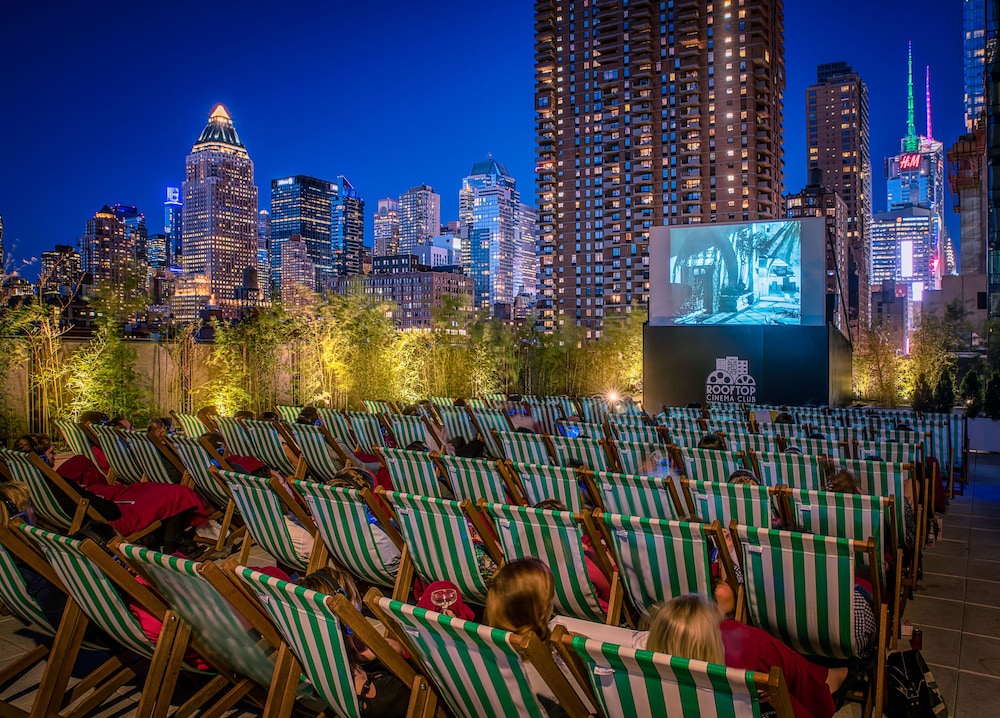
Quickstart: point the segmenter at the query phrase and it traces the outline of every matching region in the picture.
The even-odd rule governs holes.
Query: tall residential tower
[[[417,245],[428,243],[431,238],[440,234],[441,225],[440,218],[440,196],[429,186],[425,184],[410,189],[399,197],[399,253],[411,253]]]

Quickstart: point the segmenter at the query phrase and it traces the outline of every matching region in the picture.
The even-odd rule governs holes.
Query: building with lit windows
[[[373,228],[374,256],[385,256],[399,253],[401,226],[400,221],[400,206],[397,200],[389,198],[378,199]]]
[[[74,297],[79,293],[82,276],[81,256],[73,247],[66,245],[56,245],[54,249],[42,253],[40,259],[39,294],[54,294],[66,297]]]
[[[922,301],[923,289],[937,289],[939,276],[936,267],[937,256],[932,241],[935,223],[933,211],[927,207],[911,205],[905,208],[874,214],[872,225],[872,269],[871,274],[873,286],[881,286],[884,281],[895,281],[896,291],[908,290],[910,303]]]
[[[515,248],[515,256],[513,272],[513,285],[515,298],[521,296],[528,298],[527,304],[532,304],[536,294],[538,267],[537,242],[538,224],[538,214],[535,208],[522,203],[520,207],[520,222],[518,242]]]
[[[334,274],[340,275],[361,274],[363,267],[362,263],[364,247],[364,217],[365,203],[355,188],[342,174],[332,185],[333,193],[331,200],[331,242]]]
[[[316,274],[311,286],[314,290],[321,290],[333,275],[332,224],[331,216],[336,187],[335,182],[301,175],[271,180],[270,234],[270,248],[271,276],[276,286],[281,286],[284,243],[297,234],[305,244]]]
[[[180,187],[166,187],[166,199],[164,203],[164,233],[167,238],[167,264],[172,267],[180,266],[183,249],[183,205],[180,199]]]
[[[475,282],[475,307],[492,309],[498,304],[512,306],[515,298],[514,275],[515,256],[521,241],[521,204],[515,181],[502,164],[490,157],[474,164],[468,176],[464,178],[459,194],[459,221],[462,228],[462,236],[469,244],[469,263],[468,272]]]
[[[963,42],[964,68],[964,97],[965,115],[967,131],[971,132],[976,129],[978,119],[985,123],[986,101],[986,85],[985,81],[987,20],[986,13],[986,0],[963,0]]]
[[[440,196],[429,186],[424,184],[410,189],[399,197],[399,253],[411,253],[416,245],[423,244],[441,232],[440,209]]]
[[[122,287],[129,279],[135,277],[140,270],[145,274],[145,267],[140,268],[137,263],[138,251],[137,243],[138,233],[134,228],[130,231],[121,215],[105,204],[91,219],[87,220],[85,233],[80,239],[82,271],[89,275],[89,283],[94,286],[101,282],[107,282]]]
[[[823,173],[819,185],[843,198],[847,211],[848,264],[842,267],[848,322],[842,329],[853,339],[859,336],[859,328],[870,324],[870,273],[871,258],[870,229],[872,210],[872,171],[870,142],[868,89],[861,77],[845,61],[818,65],[816,83],[806,89],[807,161],[809,170],[818,169]]]
[[[315,282],[316,270],[310,256],[309,245],[303,237],[296,234],[283,241],[281,273],[281,297],[283,307],[287,309],[305,305],[310,301],[310,296],[315,290]]]
[[[220,104],[215,107],[207,124],[186,159],[186,178],[182,186],[184,213],[183,234],[184,238],[183,267],[188,274],[202,274],[207,277],[212,301],[223,309],[245,306],[247,299],[240,291],[246,268],[256,268],[258,243],[258,189],[254,183],[254,165],[225,108]]]
[[[566,321],[584,326],[588,337],[598,336],[605,313],[623,313],[648,301],[648,248],[650,228],[667,224],[779,218],[781,213],[784,68],[782,0],[674,0],[670,3],[623,3],[616,0],[538,0],[535,6],[536,116],[540,270],[538,308],[543,327]]]
[[[270,214],[268,210],[263,209],[258,212],[257,237],[257,266],[262,299],[266,300],[270,298],[273,279],[270,259],[271,253],[271,229]]]

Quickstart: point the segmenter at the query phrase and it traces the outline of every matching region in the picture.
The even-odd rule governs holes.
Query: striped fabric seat
[[[460,500],[467,499],[473,502],[483,499],[491,502],[510,503],[512,497],[508,496],[504,477],[496,462],[445,455],[441,455],[438,460],[444,468],[456,499]]]
[[[26,453],[0,448],[0,458],[6,465],[14,480],[27,483],[32,503],[38,516],[49,524],[62,530],[78,530],[83,517],[68,513],[57,498],[57,488],[51,485],[39,467],[34,464]]]
[[[454,402],[450,397],[436,396],[428,396],[429,401],[436,407],[454,407]]]
[[[509,432],[497,432],[496,439],[500,445],[506,458],[517,463],[558,465],[557,461],[551,456],[548,443],[545,436],[538,434],[507,431]]]
[[[657,424],[672,429],[691,430],[704,431],[703,424],[704,419],[700,417],[673,417],[660,413],[656,418]]]
[[[230,497],[224,485],[209,470],[213,468],[219,468],[206,448],[202,445],[198,439],[184,436],[174,436],[172,440],[172,444],[196,489],[218,509],[224,509],[230,501]]]
[[[482,409],[470,409],[469,414],[479,434],[486,445],[488,453],[492,456],[498,458],[503,456],[502,448],[491,431],[513,431],[513,426],[505,410],[498,409],[484,408]]]
[[[498,541],[507,560],[532,557],[538,558],[552,569],[555,587],[554,607],[557,613],[591,621],[604,622],[609,616],[601,606],[596,590],[582,567],[586,566],[585,551],[580,523],[571,511],[553,511],[494,503],[485,505],[485,510],[492,519]]]
[[[677,596],[688,593],[711,595],[709,557],[710,549],[701,524],[688,522],[661,520],[605,513],[602,519],[606,527],[610,548],[613,552],[625,590],[635,608],[645,615],[651,606]]]
[[[857,657],[852,636],[855,563],[855,551],[848,539],[835,537],[739,526],[737,532],[742,552],[741,560],[748,611],[753,624],[779,638],[790,647],[806,655],[842,659]]]
[[[595,471],[608,471],[612,468],[609,462],[603,439],[581,438],[570,438],[562,436],[552,436],[550,439],[560,465],[568,467],[580,465]]]
[[[749,430],[748,422],[744,420],[722,420],[711,418],[706,421],[706,428],[708,432],[721,432],[727,434],[736,434],[747,433]]]
[[[690,428],[686,429],[674,428],[668,428],[669,442],[678,446],[686,448],[697,448],[699,442],[705,436],[706,432],[699,428]]]
[[[416,442],[421,442],[429,446],[434,446],[423,418],[419,416],[396,414],[386,415],[387,423],[395,441],[396,447],[402,449]]]
[[[344,463],[330,442],[337,440],[326,431],[326,427],[314,426],[294,423],[288,425],[289,431],[293,437],[301,453],[300,459],[305,465],[314,478],[320,481],[331,481],[339,470],[344,469]],[[301,466],[296,474],[302,477],[303,473]]]
[[[437,475],[436,465],[432,456],[425,452],[386,448],[382,448],[377,450],[388,473],[393,487],[397,491],[425,496],[443,497],[443,486]]]
[[[562,405],[554,403],[552,404],[544,404],[534,405],[530,407],[532,417],[538,430],[543,433],[551,436],[557,434],[557,429],[556,425],[559,420],[566,418]]]
[[[209,431],[209,430],[197,415],[171,411],[170,414],[174,419],[183,434],[188,437],[197,438]]]
[[[742,434],[728,434],[725,438],[728,446],[730,450],[748,453],[752,451],[756,453],[769,452],[779,452],[780,448],[775,437],[761,434],[744,433]]]
[[[382,432],[382,426],[375,415],[364,412],[348,412],[351,427],[361,449],[367,453],[374,453],[375,447],[383,447],[387,445]]]
[[[480,572],[470,527],[460,502],[386,491],[384,496],[394,506],[398,520],[399,531],[408,550],[408,556],[418,577],[426,583],[441,580],[449,580],[455,583],[464,599],[480,604],[484,602],[488,587],[487,580]]]
[[[96,437],[99,445],[107,460],[115,480],[125,483],[136,483],[143,479],[144,473],[142,468],[131,452],[128,443],[116,428],[108,426],[91,425],[91,429]]]
[[[284,519],[285,506],[271,485],[274,480],[231,471],[219,470],[218,474],[228,487],[237,511],[242,518],[250,535],[256,543],[277,560],[299,571],[307,570],[308,557],[299,557]],[[249,542],[245,542],[244,551],[249,553]]]
[[[951,422],[947,420],[928,419],[924,418],[913,422],[912,427],[918,436],[922,435],[924,439],[923,457],[937,459],[945,477],[950,477],[952,465],[952,453]]]
[[[820,457],[801,454],[775,453],[760,453],[755,456],[761,482],[767,486],[774,487],[780,485],[801,489],[820,490],[825,487],[826,477]]]
[[[744,460],[745,454],[738,452],[692,448],[681,448],[679,451],[685,474],[691,480],[713,481],[725,483],[733,472],[739,469],[745,468]]]
[[[29,591],[18,561],[2,542],[0,542],[0,603],[20,621],[39,630],[47,637],[55,636],[57,627],[51,624],[37,601]],[[5,529],[0,528],[0,538],[3,538]]]
[[[465,399],[465,403],[468,408],[472,409],[489,408],[489,403],[485,398],[479,397],[470,397]]]
[[[131,450],[131,455],[139,466],[144,477],[149,481],[161,483],[176,483],[175,477],[171,474],[168,461],[156,444],[150,439],[145,431],[129,430],[119,430]]]
[[[641,415],[609,413],[607,417],[610,424],[615,426],[636,427],[642,427],[647,425],[646,418]]]
[[[604,437],[604,429],[603,425],[579,421],[561,420],[556,423],[557,432],[554,436],[574,438],[580,438],[599,439]]]
[[[606,472],[594,472],[593,480],[598,494],[601,498],[607,511],[614,514],[669,520],[679,520],[685,512],[680,507],[672,477],[655,477]]]
[[[900,463],[915,466],[919,463],[923,447],[922,443],[905,443],[893,441],[864,441],[855,443],[855,458],[864,459],[871,457],[878,457],[889,463]],[[913,437],[913,433],[907,432],[908,437]]]
[[[241,423],[254,448],[253,456],[264,462],[268,467],[287,475],[295,474],[296,466],[286,452],[276,425],[270,421],[242,419]]]
[[[786,450],[793,447],[799,449],[804,455],[819,456],[826,456],[834,458],[846,458],[850,452],[850,447],[842,445],[830,439],[820,439],[793,437],[786,437]]]
[[[299,406],[280,405],[275,405],[276,413],[280,416],[281,420],[287,424],[295,423],[298,417],[301,413],[303,407]]]
[[[846,447],[840,445],[840,454],[842,458],[847,458],[855,440],[864,440],[866,437],[864,429],[839,426],[837,427],[814,428],[825,436],[829,440],[841,445],[846,444]]]
[[[317,412],[323,426],[334,439],[353,450],[357,449],[359,445],[358,440],[354,435],[352,426],[349,418],[334,409],[324,408],[318,408]]]
[[[486,716],[520,716],[530,718],[546,718],[548,714],[536,696],[526,661],[525,654],[547,659],[550,651],[541,647],[534,635],[521,637],[509,632],[416,607],[386,598],[380,598],[373,604],[407,641],[423,670],[457,718],[482,718]],[[571,718],[583,718],[589,713],[578,699],[572,705],[562,705]],[[573,690],[564,679],[555,687],[575,697]],[[550,658],[547,667],[554,669],[557,679],[562,677]]]
[[[390,587],[394,585],[399,566],[394,552],[383,553],[382,536],[376,536],[363,493],[359,490],[329,486],[315,482],[297,480],[291,483],[304,499],[325,546],[334,560],[363,581],[377,585]],[[389,541],[395,535],[395,531],[390,530],[383,532]],[[393,560],[387,563],[390,553]]]
[[[619,440],[631,442],[653,444],[665,444],[663,435],[654,427],[645,426],[639,427],[632,427],[617,425],[609,425],[614,435],[606,438],[613,440]]]
[[[890,519],[891,525],[895,528],[897,545],[904,546],[906,539],[904,493],[904,485],[909,469],[903,464],[871,460],[850,460],[840,462],[840,466],[853,474],[861,492],[866,495],[893,499]]]
[[[666,412],[668,417],[677,418],[692,418],[697,419],[702,417],[702,409],[689,407],[665,407]]]
[[[767,486],[757,486],[750,484],[737,484],[691,481],[686,484],[697,516],[708,524],[717,521],[727,528],[734,519],[740,524],[767,528],[771,528],[777,515],[771,493]]]
[[[584,511],[585,505],[584,498],[580,488],[580,481],[575,469],[555,466],[512,462],[511,467],[518,477],[523,488],[529,505],[533,506],[548,499],[558,500],[571,511],[576,512]]]
[[[789,695],[779,668],[773,668],[770,680],[765,675],[648,651],[591,640],[583,636],[564,636],[563,640],[583,663],[587,679],[604,715],[610,718],[623,718],[637,716],[668,716],[682,718],[757,718],[763,714],[760,693],[765,691],[779,718],[793,718]]]
[[[363,400],[363,404],[367,412],[374,415],[379,414],[396,414],[397,412],[395,406],[392,402],[383,400]]]
[[[84,456],[96,465],[98,464],[92,445],[87,435],[79,424],[69,420],[62,420],[56,419],[54,423],[69,446],[71,451],[75,454]]]
[[[612,443],[618,458],[621,473],[633,475],[646,475],[655,470],[663,470],[669,466],[669,454],[665,446],[659,444],[632,442],[619,440]]]
[[[447,441],[460,436],[468,442],[476,438],[478,431],[465,407],[437,407],[437,411],[445,430]]]
[[[223,437],[227,454],[252,457],[264,460],[256,455],[257,450],[252,439],[243,426],[236,418],[219,416],[214,418],[219,432]]]
[[[602,397],[581,397],[577,399],[581,412],[581,417],[585,422],[596,423],[603,423],[608,414],[608,410],[607,401]]]

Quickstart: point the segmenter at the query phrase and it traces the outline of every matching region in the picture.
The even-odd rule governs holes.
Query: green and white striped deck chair
[[[246,456],[264,460],[256,454],[257,449],[252,439],[238,419],[231,417],[216,416],[215,421],[219,432],[223,437],[227,455]]]
[[[704,419],[699,418],[679,417],[671,417],[663,418],[662,414],[657,417],[658,425],[664,426],[671,430],[675,429],[697,431],[701,432],[702,434],[707,433],[704,428]]]
[[[679,520],[684,514],[671,476],[656,477],[607,472],[594,472],[593,479],[596,490],[602,500],[606,510],[610,513],[668,520]]]
[[[574,399],[568,396],[562,395],[549,397],[547,403],[557,404],[561,409],[563,416],[567,418],[571,416],[578,415],[579,410]]]
[[[469,413],[464,407],[443,406],[436,409],[444,427],[447,442],[461,435],[467,442],[476,438],[478,431]]]
[[[326,431],[326,427],[292,423],[287,426],[301,453],[300,461],[304,462],[309,473],[318,481],[331,481],[339,470],[344,469],[344,461],[330,442],[337,442],[336,438]],[[301,465],[296,473],[300,477],[304,475]]]
[[[821,410],[795,409],[791,412],[797,424],[814,424],[826,421],[830,416]]]
[[[609,718],[634,718],[640,716],[667,716],[682,718],[758,718],[765,713],[760,696],[765,692],[778,718],[794,718],[789,693],[780,668],[772,668],[769,675],[622,646],[590,640],[584,636],[561,635],[560,640],[579,660],[603,715]]]
[[[522,636],[503,630],[445,615],[385,598],[376,598],[370,593],[365,602],[401,638],[411,654],[418,658],[422,671],[432,682],[456,718],[483,718],[487,716],[518,716],[530,718],[547,718],[548,714],[532,688],[532,675],[526,664],[529,659],[546,682],[570,718],[585,718],[590,712],[554,663],[551,653],[533,634]]]
[[[841,418],[833,416],[824,416],[826,417],[816,418],[810,421],[806,422],[814,431],[818,431],[825,434],[829,432],[835,432],[836,430],[845,428],[844,424]]]
[[[556,422],[566,417],[562,405],[557,403],[544,404],[534,405],[530,407],[532,417],[534,420],[537,428],[543,433],[549,435],[555,435],[557,432]]]
[[[720,420],[716,419],[708,419],[705,423],[707,432],[721,432],[727,435],[732,434],[740,434],[749,432],[749,423],[745,421]]]
[[[684,407],[665,407],[666,412],[668,417],[677,418],[682,418],[697,419],[701,418],[703,414],[702,409],[698,408]]]
[[[624,427],[639,428],[648,426],[646,419],[640,415],[608,414],[608,422],[613,428]]]
[[[474,503],[481,499],[501,503],[519,503],[525,500],[520,485],[510,487],[504,474],[498,466],[498,462],[445,455],[440,455],[437,459],[448,477],[456,500],[468,499]]]
[[[133,455],[125,438],[120,434],[118,429],[109,426],[89,425],[96,437],[99,445],[107,460],[113,476],[108,478],[124,483],[135,483],[141,481],[144,476],[143,469]]]
[[[298,417],[301,413],[303,407],[299,406],[281,405],[276,403],[275,408],[276,413],[280,416],[281,420],[287,424],[295,423]]]
[[[741,452],[727,451],[681,447],[679,451],[685,475],[689,480],[712,481],[725,483],[733,472],[739,469],[746,468],[745,461],[745,455]]]
[[[434,395],[428,397],[429,401],[436,407],[454,407],[454,400],[448,397],[438,396],[432,396]]]
[[[619,440],[612,443],[617,456],[621,473],[632,475],[647,475],[654,469],[663,467],[665,462],[669,463],[669,454],[666,446],[658,443],[642,443]]]
[[[54,472],[45,472],[38,462],[44,465],[44,461],[27,453],[0,448],[0,458],[5,464],[13,479],[28,484],[32,504],[38,516],[52,526],[72,533],[78,530],[87,516],[100,520],[97,512],[78,499],[78,495]],[[67,512],[56,496],[58,491],[73,498],[78,507],[73,515]]]
[[[542,435],[523,432],[496,432],[495,438],[502,448],[504,457],[514,462],[520,463],[558,465],[558,463],[550,453],[547,437]]]
[[[56,419],[54,423],[60,432],[73,453],[79,455],[83,455],[96,465],[98,464],[91,442],[86,433],[80,425],[70,420],[60,420]]]
[[[384,492],[384,496],[394,507],[400,533],[407,549],[404,564],[409,561],[418,577],[426,583],[442,580],[449,580],[456,584],[461,595],[465,600],[480,604],[484,603],[488,585],[487,580],[480,572],[469,524],[461,502],[394,492]],[[400,578],[405,580],[408,567],[404,565],[400,570]]]
[[[503,393],[486,393],[481,397],[485,400],[491,405],[495,404],[499,402],[506,402],[508,397]]]
[[[597,521],[602,521],[607,545],[612,550],[625,591],[633,605],[640,613],[645,614],[654,605],[686,593],[699,593],[711,596],[710,547],[702,524],[690,522],[672,521],[605,513]]]
[[[502,448],[491,431],[513,431],[514,428],[506,412],[499,409],[470,409],[469,414],[490,455],[497,458],[503,457]]]
[[[586,564],[582,527],[584,515],[576,516],[572,511],[555,511],[493,503],[479,505],[490,516],[499,542],[507,561],[533,557],[548,565],[553,575],[555,588],[554,607],[556,613],[596,622],[618,624],[618,619],[612,606],[607,612],[602,608],[596,591],[585,570],[581,570]],[[596,543],[595,559],[604,558],[602,569],[606,570],[609,582],[617,581],[605,556],[601,556],[600,544]]]
[[[255,450],[252,455],[265,463],[268,467],[280,472],[286,476],[294,474],[296,470],[296,463],[291,460],[286,452],[277,426],[270,421],[242,419],[240,421]]]
[[[444,497],[442,483],[437,474],[437,468],[433,457],[427,452],[387,448],[376,448],[377,454],[388,473],[393,487],[397,491],[425,496]]]
[[[393,414],[398,413],[393,403],[385,400],[363,400],[363,404],[367,412],[374,415],[377,414]]]
[[[708,433],[700,429],[690,429],[671,428],[667,428],[670,443],[686,448],[697,448],[699,441]]]
[[[373,532],[367,497],[371,497],[370,492],[326,485],[314,482],[296,480],[291,483],[304,499],[325,547],[334,560],[355,576],[368,583],[391,588],[395,584],[399,568],[398,561],[387,564],[383,557],[382,548]],[[391,524],[381,521],[385,536],[401,551],[402,540]]]
[[[601,424],[595,424],[579,421],[559,420],[556,424],[557,432],[554,436],[581,438],[599,439],[604,437],[604,426]]]
[[[734,519],[740,524],[767,528],[772,528],[774,519],[778,515],[773,498],[774,490],[764,486],[694,481],[689,481],[684,483],[685,491],[690,499],[694,514],[707,523],[719,521],[722,526],[728,528]]]
[[[856,552],[860,545],[843,538],[743,526],[737,526],[737,532],[743,574],[747,613],[753,623],[804,655],[841,659],[858,657],[862,639],[853,635],[853,611]]]
[[[592,397],[582,397],[578,399],[581,412],[581,417],[584,421],[592,423],[603,423],[608,415],[607,403],[605,399]]]
[[[604,439],[578,438],[570,438],[562,436],[551,436],[550,440],[556,456],[560,465],[567,466],[578,464],[595,471],[607,471],[613,469],[608,457]]]
[[[626,426],[609,424],[611,430],[612,436],[606,436],[607,439],[650,444],[664,444],[666,443],[662,434],[654,427],[643,426],[641,427],[630,427]]]
[[[876,456],[889,463],[895,463],[908,464],[912,466],[917,466],[920,460],[923,447],[922,443],[905,443],[894,441],[864,441],[855,443],[855,457],[861,459]],[[907,432],[908,436],[913,437],[913,433]]]
[[[422,417],[413,415],[391,414],[385,417],[389,430],[392,434],[397,448],[402,449],[416,442],[420,442],[432,447],[436,442],[431,438],[430,433]]]
[[[317,412],[321,422],[331,436],[339,442],[353,450],[359,447],[358,440],[354,435],[351,423],[348,417],[336,410],[327,408],[318,408]]]
[[[166,483],[179,483],[167,467],[171,465],[167,458],[157,445],[144,431],[119,429],[120,434],[128,445],[131,455],[140,468],[144,477],[151,482]],[[182,473],[182,468],[174,466],[176,470]]]
[[[775,437],[761,434],[745,433],[741,434],[727,434],[725,437],[729,449],[733,451],[740,451],[748,454],[752,451],[757,453],[766,452],[779,452],[780,448]]]
[[[906,538],[904,491],[904,482],[912,468],[902,464],[871,460],[842,460],[839,465],[852,473],[862,494],[879,497],[892,498],[892,513],[886,517],[895,531],[897,546],[904,546]]]
[[[218,468],[208,450],[200,443],[199,439],[185,436],[173,436],[171,441],[188,475],[194,486],[212,505],[221,510],[225,509],[230,501],[230,497],[224,485],[215,476],[210,473],[210,468]]]
[[[347,412],[355,436],[361,449],[368,453],[374,453],[374,448],[386,446],[385,438],[382,433],[382,427],[377,417],[366,412],[353,412]]]
[[[465,399],[465,404],[468,408],[473,409],[488,408],[489,404],[487,400],[481,397],[470,397]]]
[[[580,478],[575,469],[556,466],[511,462],[508,467],[515,472],[523,487],[528,504],[533,506],[545,500],[554,499],[559,501],[568,509],[576,513],[585,510],[585,499],[580,487]]]
[[[294,500],[287,502],[283,500],[279,491],[284,491],[274,478],[264,478],[232,471],[218,470],[218,474],[228,487],[237,511],[242,518],[251,538],[269,554],[280,562],[298,571],[306,571],[310,558],[299,556],[284,520],[285,511],[293,508]],[[295,516],[311,534],[315,535],[316,529],[311,519],[306,515],[306,522]],[[249,555],[251,541],[244,541],[243,554]]]
[[[374,651],[389,669],[415,691],[428,691],[422,678],[397,654],[359,611],[343,596],[329,596],[259,572],[244,566],[236,566],[233,572],[257,597],[312,686],[337,717],[358,718],[362,716],[342,624],[368,648]]]
[[[916,433],[924,436],[924,448],[923,455],[924,459],[933,457],[938,460],[943,476],[947,478],[951,476],[952,458],[951,424],[949,420],[925,419],[915,420],[912,427]]]
[[[813,490],[820,490],[824,488],[826,481],[826,476],[820,456],[768,452],[753,455],[757,465],[758,477],[764,485],[771,487],[782,485],[793,488]]]
[[[205,433],[209,430],[197,415],[171,411],[170,414],[184,435],[193,438],[197,438]]]
[[[729,408],[725,409],[711,408],[708,420],[709,424],[720,421],[735,422],[746,424],[748,420],[746,412],[741,409],[735,409]]]
[[[866,436],[864,429],[839,426],[815,429],[825,436],[828,440],[836,442],[839,444],[846,444],[846,447],[841,446],[841,454],[845,459],[852,449],[854,440],[864,440]]]
[[[821,456],[827,456],[835,459],[849,456],[851,450],[850,445],[842,445],[835,441],[829,439],[799,438],[786,438],[786,450],[793,447],[798,448],[804,455]]]

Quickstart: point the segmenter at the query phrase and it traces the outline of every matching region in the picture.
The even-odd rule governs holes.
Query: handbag
[[[886,663],[886,701],[885,714],[890,718],[946,718],[949,714],[940,690],[920,650],[908,650],[891,654]]]

